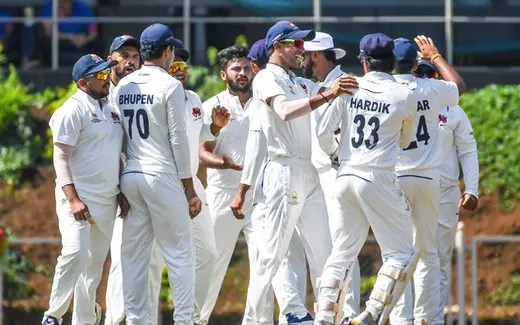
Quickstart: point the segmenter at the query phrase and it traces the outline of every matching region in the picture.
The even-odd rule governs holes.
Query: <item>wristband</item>
[[[442,55],[438,53],[439,54],[434,55],[430,60],[430,63],[434,64],[434,60],[437,58],[442,56]]]

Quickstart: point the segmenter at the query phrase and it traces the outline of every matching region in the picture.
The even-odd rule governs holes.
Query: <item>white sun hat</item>
[[[334,42],[332,36],[326,33],[320,32],[316,32],[315,38],[313,40],[304,42],[304,49],[309,52],[329,50],[335,52],[336,59],[340,59],[346,55],[346,51],[342,49],[334,47]]]

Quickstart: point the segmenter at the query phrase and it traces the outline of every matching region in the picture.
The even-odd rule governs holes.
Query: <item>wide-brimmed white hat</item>
[[[316,32],[315,38],[310,41],[304,41],[304,47],[305,51],[311,52],[318,51],[330,50],[336,53],[336,59],[340,59],[346,55],[346,51],[342,49],[334,47],[334,42],[332,36],[326,33],[320,32]]]

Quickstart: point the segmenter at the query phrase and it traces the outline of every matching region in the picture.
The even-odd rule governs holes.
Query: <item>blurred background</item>
[[[335,38],[336,47],[347,49],[347,56],[339,62],[344,71],[360,75],[362,71],[357,57],[359,40],[367,33],[383,32],[394,38],[403,37],[412,38],[420,33],[432,37],[443,54],[463,76],[471,92],[462,96],[461,103],[472,123],[478,143],[481,172],[479,208],[474,212],[461,211],[456,250],[453,259],[452,289],[446,315],[447,324],[520,324],[520,210],[516,204],[520,196],[520,66],[520,0],[175,0],[21,0],[0,0],[0,160],[0,313],[0,325],[38,324],[46,307],[56,260],[61,246],[54,208],[54,175],[48,124],[49,117],[76,89],[71,80],[72,65],[82,54],[95,53],[105,58],[113,38],[127,33],[137,37],[146,26],[157,21],[168,24],[191,52],[188,87],[196,91],[203,101],[224,89],[215,61],[217,51],[232,44],[250,45],[264,36],[269,26],[278,20],[290,19],[302,28],[311,28],[329,33]],[[210,324],[239,324],[243,313],[249,275],[245,243],[242,238],[237,247]],[[380,252],[373,240],[369,239],[360,256],[363,302],[367,299],[380,263]],[[172,300],[165,285],[162,295],[162,324],[171,324]],[[98,292],[98,301],[103,307],[107,268]],[[308,308],[312,311],[312,293],[309,285]]]

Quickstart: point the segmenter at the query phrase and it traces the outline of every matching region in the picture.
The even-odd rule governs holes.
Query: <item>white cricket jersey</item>
[[[268,154],[268,158],[272,159],[276,157],[290,157],[308,160],[311,160],[312,137],[311,122],[310,124],[311,114],[306,114],[289,121],[285,121],[280,118],[273,109],[270,109],[263,122],[266,133],[265,132]],[[253,81],[253,96],[265,102],[269,98],[273,98],[279,95],[284,95],[289,101],[308,97],[305,88],[292,71],[286,71],[281,67],[272,63],[268,63],[265,69],[259,72],[255,77]]]
[[[213,140],[215,143],[213,153],[219,156],[226,155],[232,158],[236,164],[243,165],[247,138],[249,130],[249,107],[251,100],[249,100],[243,108],[238,97],[232,94],[226,89],[203,103],[204,118],[206,126],[211,124],[211,113],[213,108],[218,105],[227,109],[231,115],[228,123],[220,132],[218,136]],[[230,189],[236,189],[240,182],[241,172],[229,169],[221,169],[207,168],[208,184],[219,188]]]
[[[462,166],[463,175],[465,187],[465,193],[470,193],[478,197],[479,169],[477,145],[471,124],[465,112],[458,106],[451,106],[442,109],[438,116],[439,126],[442,143],[443,162],[441,172],[441,188],[453,186],[458,186],[458,182],[460,174],[459,160]]]
[[[199,157],[198,153],[200,140],[200,135],[204,122],[204,120],[201,101],[198,95],[194,92],[190,90],[185,90],[185,101],[186,125],[189,143],[190,151],[191,168],[193,181],[196,192],[201,201],[205,203],[207,202],[204,189],[200,181],[197,176],[197,172],[199,167]]]
[[[65,103],[54,112],[49,123],[53,136],[53,142],[73,146],[74,150],[70,159],[70,166],[74,185],[80,198],[103,204],[113,204],[114,196],[119,193],[119,165],[122,143],[123,131],[121,125],[122,120],[117,112],[109,102],[107,98],[97,100],[81,90],[77,90]]]
[[[459,94],[457,85],[453,82],[448,82],[440,80],[424,78],[416,78],[410,74],[404,75],[394,75],[395,79],[400,83],[414,87],[413,94],[417,112],[415,123],[415,132],[409,147],[402,150],[399,156],[396,171],[401,174],[413,170],[421,170],[434,168],[438,168],[442,163],[442,149],[440,142],[438,131],[438,113],[445,107],[458,104]]]
[[[313,164],[319,172],[326,172],[332,168],[331,159],[329,155],[323,151],[319,144],[319,142],[315,132],[317,125],[317,123],[321,116],[330,105],[327,103],[315,109],[312,113],[311,124],[312,131],[314,129],[312,140],[312,160]],[[349,76],[341,70],[341,66],[337,65],[334,69],[329,72],[323,82],[318,83],[319,86],[318,89],[322,87],[332,87],[333,83],[339,78],[343,76]]]
[[[387,169],[393,171],[397,161],[401,133],[410,132],[402,129],[404,125],[413,126],[412,120],[415,116],[415,106],[410,100],[411,92],[407,87],[396,82],[392,75],[379,72],[369,72],[363,77],[358,78],[359,89],[355,91],[353,96],[341,95],[331,107],[325,111],[318,124],[317,133],[323,149],[328,153],[332,154],[337,148],[333,135],[341,123],[341,133],[339,147],[339,155],[340,167],[338,174],[346,167]],[[407,119],[410,123],[404,123]]]
[[[186,121],[184,91],[182,84],[177,80],[169,75],[166,70],[156,66],[145,66],[122,79],[116,89],[116,102],[125,119],[123,124],[127,141],[127,147],[126,151],[127,161],[125,172],[133,172],[152,173],[161,172],[177,175],[181,179],[191,178],[190,150],[186,126]]]

